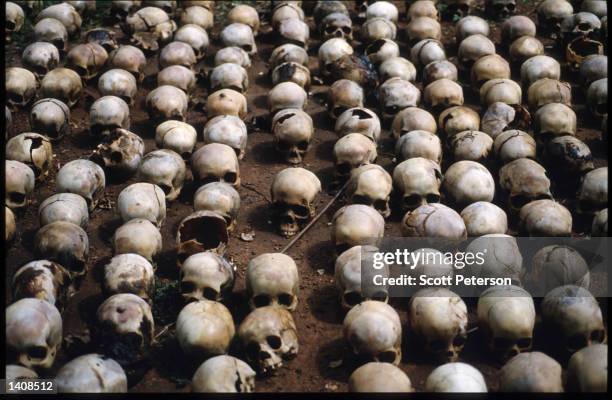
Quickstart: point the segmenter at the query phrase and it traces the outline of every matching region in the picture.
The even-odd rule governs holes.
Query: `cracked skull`
[[[176,200],[182,190],[185,179],[186,171],[186,167],[185,162],[180,155],[171,150],[162,149],[152,151],[146,154],[143,158],[138,169],[138,176],[142,181],[154,184],[161,188],[165,194],[166,200],[171,201]]]
[[[302,162],[305,155],[308,150],[311,140],[314,134],[314,128],[312,118],[305,112],[299,109],[284,109],[275,114],[272,121],[272,131],[276,140],[276,150],[284,157],[285,161],[291,164],[298,164]]]

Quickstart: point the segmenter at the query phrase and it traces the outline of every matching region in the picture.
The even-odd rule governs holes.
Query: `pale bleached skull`
[[[203,131],[203,140],[205,144],[214,143],[218,143],[225,144],[233,148],[239,160],[243,158],[244,156],[247,144],[247,128],[244,122],[239,117],[231,115],[219,115],[207,121]]]
[[[174,41],[166,45],[160,52],[158,60],[160,68],[164,68],[173,65],[181,65],[187,68],[192,69],[197,62],[195,52],[189,44],[179,41]]]
[[[294,18],[282,19],[278,24],[277,30],[277,42],[281,45],[286,43],[290,43],[298,45],[302,47],[306,50],[308,49],[308,45],[310,34],[309,26],[302,20]]]
[[[560,28],[561,23],[564,17],[574,14],[574,10],[571,3],[565,0],[545,0],[537,6],[537,15],[538,29],[540,34],[546,37],[550,37],[555,39],[559,38]]]
[[[420,101],[421,97],[421,93],[418,88],[411,83],[398,77],[391,78],[378,87],[379,102],[379,107],[384,119],[391,119],[402,110],[409,107],[416,107]]]
[[[136,295],[145,300],[150,302],[153,289],[154,289],[154,272],[153,265],[144,257],[138,254],[133,253],[117,254],[105,265],[102,286],[104,293],[108,296],[121,293],[131,293]]]
[[[143,158],[138,168],[138,176],[140,180],[157,185],[163,190],[168,201],[173,201],[178,197],[182,189],[186,173],[186,166],[184,161],[179,154],[171,150],[163,149],[147,153]]]
[[[45,18],[53,18],[61,22],[65,27],[69,35],[74,36],[80,32],[82,22],[81,17],[74,7],[67,2],[54,4],[47,7],[42,10],[35,16],[38,21]]]
[[[214,15],[213,11],[205,7],[198,5],[185,5],[180,17],[180,25],[184,26],[188,24],[195,24],[203,29],[208,30],[212,29],[214,22]]]
[[[241,93],[231,89],[221,89],[214,92],[207,97],[206,108],[208,118],[212,118],[219,115],[230,115],[237,116],[242,119],[244,119],[248,111],[247,106],[247,98]]]
[[[484,132],[470,130],[457,133],[450,138],[448,145],[451,151],[452,157],[454,161],[468,160],[478,162],[486,165],[490,158],[490,157],[494,142],[490,135]]]
[[[30,103],[35,97],[38,84],[35,75],[27,69],[18,67],[11,67],[5,69],[5,87],[8,104],[13,107],[24,107]]]
[[[186,93],[191,93],[196,85],[196,77],[193,71],[181,65],[171,65],[160,71],[157,75],[157,82],[158,86],[169,85],[174,86],[182,90]]]
[[[354,246],[361,245],[377,245],[377,241],[381,239],[384,235],[385,221],[381,214],[373,208],[362,204],[351,204],[341,208],[333,215],[332,222],[331,239],[337,255],[338,255]]]
[[[423,130],[414,130],[404,134],[396,141],[395,152],[397,160],[401,162],[407,159],[418,157],[429,159],[439,164],[441,163],[442,157],[442,145],[439,137],[433,133]]]
[[[304,66],[308,66],[309,62],[308,54],[305,49],[297,45],[288,43],[275,47],[269,57],[270,68],[274,68],[286,62],[293,62]],[[215,64],[218,65],[216,61],[217,57],[219,57],[219,53],[224,49],[218,51],[215,57]],[[242,65],[246,68],[247,66]]]
[[[121,69],[130,72],[136,79],[139,83],[143,81],[145,75],[144,70],[146,63],[146,58],[143,52],[139,48],[129,45],[121,45],[121,46],[109,54],[108,66],[113,69]]]
[[[132,72],[121,69],[110,69],[101,75],[98,80],[98,91],[104,96],[111,95],[119,97],[125,101],[128,105],[133,106],[137,90],[137,81]]]
[[[409,322],[411,331],[424,346],[426,352],[438,360],[446,362],[453,362],[457,360],[466,342],[467,338],[468,312],[466,304],[456,293],[444,288],[426,288],[418,291],[412,296],[409,305]]]
[[[359,107],[351,108],[342,113],[336,120],[335,128],[335,132],[341,137],[351,133],[359,133],[368,137],[374,142],[377,143],[380,138],[381,130],[381,124],[379,119],[375,112],[367,108]]]
[[[468,237],[475,237],[490,234],[505,234],[508,230],[508,219],[505,211],[496,205],[489,202],[480,201],[471,204],[463,209],[460,214],[463,219],[466,226]]]
[[[383,302],[367,300],[357,305],[349,311],[344,319],[343,326],[344,337],[354,354],[369,361],[387,362],[397,366],[400,362],[402,354],[401,346],[402,336],[402,330],[399,316],[393,307]]]
[[[52,140],[59,140],[70,131],[70,109],[66,104],[56,99],[49,98],[42,99],[34,103],[30,111],[29,120],[32,131],[42,134]]]
[[[93,136],[98,137],[110,136],[115,131],[121,128],[126,129],[130,129],[130,114],[128,105],[122,98],[115,96],[103,96],[95,101],[92,105],[89,112],[89,116],[90,132]]]
[[[361,166],[374,163],[377,157],[376,144],[366,136],[359,133],[351,133],[337,140],[334,146],[333,151],[335,167],[335,175],[337,179],[343,179],[348,178],[352,170]]]
[[[375,40],[386,39],[395,40],[397,33],[397,28],[395,23],[385,18],[377,17],[379,18],[372,18],[365,21],[361,28],[360,34],[362,41],[368,44],[377,41]]]
[[[85,392],[94,393],[127,393],[128,389],[128,380],[125,372],[119,363],[112,359],[100,354],[87,354],[76,358],[63,365],[54,378],[59,393],[81,393]]]
[[[535,110],[547,104],[554,103],[561,103],[570,106],[572,102],[571,87],[570,83],[548,78],[543,78],[530,85],[527,94],[528,105],[531,110]]]
[[[61,22],[54,18],[43,18],[36,23],[34,27],[34,38],[36,41],[52,43],[60,52],[67,52],[69,42],[68,39],[68,33],[65,27]]]
[[[580,77],[587,87],[593,82],[600,79],[607,78],[608,72],[608,61],[607,56],[603,55],[591,55],[587,56],[581,64],[579,69]]]
[[[562,379],[562,367],[556,360],[541,352],[525,352],[515,356],[506,363],[500,370],[500,392],[529,392],[534,393],[538,392],[555,393],[563,392]]]
[[[195,54],[197,60],[201,60],[206,56],[206,52],[209,46],[210,42],[208,34],[205,29],[198,25],[194,24],[187,24],[180,27],[175,33],[173,39],[175,41],[187,43],[191,46]]]
[[[62,343],[62,317],[57,308],[49,302],[40,299],[30,298],[24,298],[8,306],[5,313],[6,333],[7,362],[15,362],[31,369],[40,369],[47,370],[51,368]]]
[[[310,72],[307,66],[294,62],[285,62],[278,65],[272,70],[272,83],[275,87],[278,83],[289,81],[297,84],[306,89],[310,88],[311,81]]]
[[[161,227],[166,217],[166,210],[165,193],[160,187],[154,184],[143,182],[139,182],[130,185],[121,191],[117,199],[117,206],[119,214],[124,222],[137,218],[144,218],[157,225],[157,227]]]
[[[455,23],[455,37],[456,43],[461,43],[462,40],[469,36],[477,34],[481,34],[488,37],[490,33],[490,27],[487,21],[480,17],[473,15],[465,16]]]
[[[142,138],[136,134],[125,129],[118,128],[102,139],[101,143],[97,146],[90,157],[91,160],[105,167],[110,173],[125,177],[131,176],[137,171],[142,159],[144,152],[144,142]]]
[[[577,126],[577,119],[576,114],[573,109],[566,105],[561,103],[550,103],[543,106],[537,110],[534,116],[534,132],[540,141],[544,142],[551,137],[568,135],[573,136],[576,134]]]
[[[588,264],[578,251],[569,246],[561,245],[550,245],[542,248],[535,253],[531,261],[531,267],[529,272],[528,279],[534,289],[543,290],[547,292],[557,287],[567,285],[575,285],[588,289],[590,284],[590,276]]]
[[[303,168],[296,167],[294,168],[286,168],[275,175],[271,188],[272,204],[272,212],[273,216],[276,220],[277,228],[282,236],[289,237],[295,235],[303,225],[311,219],[315,214],[315,200],[318,194],[321,190],[321,183],[315,174]]]
[[[25,48],[22,54],[22,65],[30,70],[40,79],[59,64],[60,56],[58,49],[51,43],[45,42],[34,42]]]
[[[62,310],[71,296],[75,293],[70,272],[61,265],[52,261],[44,260],[36,260],[28,263],[19,268],[13,276],[12,283],[12,300],[17,301],[23,298],[34,298],[46,301],[58,308],[58,310]]]
[[[572,216],[569,210],[559,203],[551,199],[542,199],[529,202],[521,208],[519,214],[519,231],[533,237],[543,237],[570,236],[572,231]]]
[[[128,221],[115,230],[112,240],[114,254],[123,254],[132,253],[140,255],[147,259],[149,262],[153,262],[155,257],[162,251],[162,237],[160,232],[156,226],[147,219],[136,218]]]
[[[285,19],[298,19],[303,21],[305,17],[305,13],[302,9],[300,4],[292,1],[283,1],[273,4],[272,16],[271,19],[271,24],[276,31],[280,25],[281,21]],[[322,15],[318,21],[322,20],[323,16]],[[320,26],[320,23],[315,25]],[[317,6],[319,5],[317,2]]]
[[[257,46],[254,39],[254,34],[252,28],[248,25],[241,23],[231,23],[222,30],[219,35],[223,47],[235,46],[241,48],[250,55],[257,54]]]
[[[504,165],[499,171],[499,183],[501,190],[507,194],[507,199],[510,212],[515,214],[525,205],[531,201],[545,199],[552,199],[552,195],[550,189],[550,181],[547,175],[545,168],[533,160],[525,158],[519,158]]]
[[[607,78],[602,78],[591,83],[587,90],[587,105],[592,114],[600,118],[607,115],[607,104],[608,106],[607,97],[607,89],[608,82]]]
[[[254,36],[257,36],[259,29],[260,25],[260,21],[259,17],[258,12],[254,7],[244,4],[240,4],[235,6],[231,9],[227,15],[228,21],[230,23],[242,23],[250,26],[253,32]]]
[[[463,88],[456,82],[450,79],[442,78],[428,84],[425,88],[423,94],[423,101],[434,113],[438,113],[453,107],[458,107],[464,104]]]
[[[529,17],[522,15],[517,15],[509,18],[504,21],[501,26],[501,41],[504,46],[507,46],[516,39],[520,37],[536,37],[536,25]]]
[[[89,256],[89,240],[86,232],[79,226],[70,222],[59,220],[46,225],[40,228],[36,234],[34,240],[34,249],[36,254],[43,258],[55,261],[70,270],[73,275],[80,277],[87,273],[87,263]]]
[[[187,94],[177,87],[168,85],[158,87],[147,94],[145,107],[151,120],[158,122],[164,122],[168,120],[173,120],[184,121],[187,117],[187,112],[189,101]]]
[[[238,159],[233,148],[225,144],[219,143],[210,143],[201,147],[195,152],[191,156],[190,162],[194,179],[203,184],[219,181],[227,183],[237,188],[240,186],[240,173]]]
[[[424,204],[413,210],[406,213],[402,220],[401,230],[403,236],[412,237],[429,237],[455,239],[462,239],[467,237],[467,233],[465,225],[460,215],[452,209],[440,203],[431,203],[429,204]]]
[[[331,13],[324,17],[319,26],[320,35],[323,41],[333,38],[341,38],[349,41],[353,40],[353,28],[351,19],[347,14],[340,12],[334,12],[336,13]]]
[[[247,315],[239,327],[238,332],[238,337],[246,356],[246,360],[262,375],[270,374],[282,367],[284,361],[294,358],[297,354],[299,349],[297,330],[294,320],[289,311],[283,308],[275,306],[258,307]]]
[[[374,18],[384,18],[397,24],[399,13],[397,7],[393,3],[386,1],[377,1],[368,5],[366,12],[366,20]]]
[[[363,107],[365,95],[361,86],[356,82],[346,79],[341,79],[334,82],[330,87],[328,94],[328,110],[330,118],[334,119],[340,116],[345,111],[350,108],[359,107]]]
[[[194,127],[187,123],[173,120],[169,120],[158,125],[156,129],[155,141],[157,146],[164,149],[172,150],[181,155],[183,159],[189,159],[195,146],[197,139],[197,133]]]
[[[272,133],[275,135],[277,151],[282,155],[286,162],[293,164],[298,164],[302,162],[305,155],[308,150],[310,142],[314,134],[314,128],[312,119],[307,113],[300,109],[289,108],[280,111],[275,114],[272,121]]]
[[[423,80],[423,84],[426,86],[435,81],[439,79],[449,79],[453,81],[458,81],[458,71],[456,66],[451,62],[447,60],[439,60],[437,61],[433,61],[429,63],[424,66],[422,74]]]
[[[410,57],[411,60],[417,68],[421,68],[435,61],[441,61],[446,60],[446,55],[443,44],[439,41],[434,39],[425,39],[418,42],[411,48]]]
[[[107,298],[98,308],[96,314],[96,321],[91,328],[92,338],[103,354],[110,357],[122,365],[128,365],[136,363],[148,357],[154,337],[154,322],[150,305],[140,297],[131,293],[119,293]]]
[[[226,88],[234,90],[243,93],[249,88],[249,81],[246,69],[239,65],[234,63],[225,63],[217,66],[209,73],[209,82],[211,91],[214,91]]]
[[[213,211],[202,210],[191,213],[180,221],[176,234],[177,262],[179,266],[184,262],[186,258],[193,254],[206,251],[211,251],[223,255],[226,249],[229,238],[226,221],[223,216]]]
[[[408,376],[399,368],[392,364],[384,362],[369,362],[358,368],[350,375],[348,384],[349,386],[349,392],[358,393],[391,392],[402,392],[407,393],[415,391]]]
[[[384,61],[395,58],[398,58],[400,54],[399,45],[391,39],[379,39],[371,43],[365,48],[365,53],[369,61],[378,66],[382,64]]]
[[[8,43],[11,38],[11,34],[15,32],[19,32],[23,24],[25,17],[23,9],[17,4],[13,2],[5,2],[5,30]]]
[[[165,11],[157,7],[144,7],[125,18],[125,29],[131,36],[130,41],[142,49],[149,51],[157,51],[162,43],[166,43],[170,41],[177,26]]]
[[[442,179],[441,166],[434,161],[420,157],[414,157],[406,160],[397,165],[393,172],[393,185],[400,200],[402,210],[413,210],[422,205],[440,202],[440,188]]]
[[[424,130],[435,134],[437,131],[437,126],[435,118],[428,111],[415,107],[409,107],[397,113],[393,120],[391,130],[392,135],[396,140],[402,135],[414,130]]]
[[[391,212],[389,204],[392,188],[392,179],[388,172],[384,170],[381,166],[374,164],[367,164],[352,170],[347,189],[347,197],[350,204],[363,204],[374,208],[385,218],[390,216]]]
[[[228,232],[232,232],[235,228],[240,207],[240,197],[235,188],[225,182],[213,182],[200,186],[194,195],[193,205],[195,211],[205,210],[214,212],[224,217],[226,221]]]
[[[469,71],[476,60],[483,56],[487,55],[496,54],[495,44],[486,36],[482,34],[475,34],[466,37],[458,44],[457,55],[458,67],[460,70]]]
[[[519,130],[509,130],[501,133],[495,138],[493,149],[497,159],[503,164],[522,158],[536,159],[536,143],[534,138],[526,132]]]
[[[509,278],[514,285],[521,285],[524,277],[525,271],[523,267],[523,258],[516,238],[502,233],[496,233],[494,234],[486,234],[476,238],[469,243],[467,247],[467,251],[473,254],[480,254],[479,261],[471,266],[470,272],[473,276],[477,276],[487,278]]]
[[[227,355],[219,355],[208,359],[198,367],[193,376],[191,383],[191,391],[194,393],[251,393],[255,388],[255,381],[256,373],[247,363],[237,358]]]
[[[44,180],[52,167],[53,151],[51,142],[48,137],[36,133],[26,132],[13,137],[6,142],[5,155],[7,160],[12,160],[19,161],[29,166],[32,170],[37,180]]]
[[[343,38],[331,38],[322,43],[318,50],[319,74],[325,77],[329,76],[333,63],[344,56],[353,54],[353,49],[349,43]]]
[[[299,277],[297,265],[291,257],[281,253],[264,253],[250,260],[247,267],[246,278],[246,283],[247,295],[249,299],[249,305],[251,309],[259,308],[269,306],[274,306],[284,308],[290,311],[295,311],[298,305],[299,287]]]
[[[41,227],[50,223],[61,220],[71,222],[84,228],[88,225],[89,213],[87,203],[83,197],[77,194],[69,193],[59,193],[50,196],[41,203],[38,210],[39,223]]]
[[[449,108],[440,113],[438,120],[439,121],[438,126],[446,135],[448,139],[459,132],[468,131],[478,131],[480,126],[480,117],[478,113],[472,109],[468,107],[460,105]]]
[[[446,393],[487,393],[487,386],[485,380],[481,372],[477,369],[469,364],[458,362],[454,362],[444,364],[434,369],[429,375],[425,383],[425,390],[429,392]]]
[[[34,190],[35,181],[34,172],[32,169],[22,162],[10,160],[5,160],[4,169],[5,167],[4,184],[6,195],[3,202],[9,207],[14,210],[26,207],[30,201],[30,196]]]
[[[509,61],[515,65],[520,65],[530,58],[544,54],[544,46],[540,40],[531,36],[521,36],[513,41],[509,49]]]
[[[234,283],[234,273],[235,267],[223,257],[213,252],[201,252],[193,254],[185,259],[181,267],[180,278],[180,284],[181,296],[185,302],[189,302],[198,301],[206,299],[214,301],[220,301],[226,299],[231,293]]]
[[[533,344],[533,331],[535,323],[535,309],[532,297],[528,292],[517,286],[494,286],[484,291],[479,297],[477,310],[479,325],[483,330],[489,348],[498,359],[504,362],[518,354],[530,351]]]
[[[397,56],[385,60],[378,66],[379,78],[383,82],[391,78],[398,77],[412,82],[416,80],[417,72],[416,67],[408,59]]]
[[[559,80],[561,75],[561,68],[559,62],[550,56],[542,55],[538,55],[527,60],[522,64],[520,69],[521,81],[524,88],[528,88],[532,84],[538,80],[545,78]]]
[[[567,368],[567,387],[568,391],[577,392],[604,392],[607,390],[608,348],[607,344],[594,344],[580,350],[573,354],[569,361]]]
[[[85,82],[96,77],[104,66],[108,58],[108,54],[105,48],[96,43],[88,43],[84,44],[80,44],[72,48],[67,55],[66,66],[76,71]]]
[[[85,198],[90,212],[94,210],[100,198],[103,196],[105,188],[105,174],[103,169],[97,164],[91,161],[83,159],[78,159],[69,162],[62,166],[56,176],[56,192],[61,193],[65,192],[77,194]]]

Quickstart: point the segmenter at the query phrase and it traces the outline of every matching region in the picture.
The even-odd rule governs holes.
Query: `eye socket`
[[[380,301],[382,302],[386,301],[388,297],[387,293],[382,291],[377,291],[379,292],[375,292],[371,297],[372,300]]]
[[[80,66],[75,66],[77,65],[71,67],[77,72],[79,76],[83,77],[87,75],[88,73],[87,69]]]
[[[276,350],[280,348],[282,343],[281,338],[275,335],[271,335],[266,337],[266,341],[271,348]]]
[[[253,298],[253,302],[256,308],[263,307],[268,305],[271,303],[271,299],[268,295],[262,294],[263,295],[258,295]]]
[[[384,109],[385,114],[388,114],[393,115],[399,112],[399,106],[395,105],[392,106],[386,106]]]
[[[161,183],[157,183],[157,185],[161,188],[164,193],[164,194],[168,195],[171,191],[172,189],[173,188],[168,185]]]
[[[215,290],[211,288],[207,287],[203,289],[203,297],[209,300],[211,300],[215,301],[218,299],[219,295],[219,293]]]
[[[379,354],[378,359],[381,362],[385,362],[392,363],[395,361],[396,357],[396,353],[392,351],[386,351]]]
[[[252,50],[252,46],[250,44],[246,44],[240,47],[247,52],[251,52]]]
[[[306,151],[308,149],[309,143],[308,141],[300,141],[302,142],[298,142],[297,145],[298,149],[301,150]]]
[[[577,350],[587,346],[587,338],[579,333],[568,338],[567,343],[567,347],[572,350]]]
[[[445,350],[446,350],[447,344],[442,340],[434,340],[429,343],[429,345],[430,349],[435,352],[439,352]]]
[[[341,28],[342,32],[347,35],[351,34],[352,30],[350,27],[349,27],[346,26]]]
[[[513,341],[507,338],[504,338],[498,337],[493,339],[493,347],[497,349],[506,349],[512,346],[513,345]]]
[[[47,354],[47,350],[45,347],[41,346],[32,346],[27,349],[27,354],[28,358],[35,359],[41,359],[45,358]]]
[[[337,172],[341,175],[348,175],[352,169],[350,164],[348,163],[340,163],[342,164],[338,164],[336,167]]]
[[[277,144],[277,148],[281,151],[287,151],[291,148],[291,144],[288,142],[282,141],[278,141]]]
[[[60,39],[55,39],[57,40],[53,40],[52,42],[55,46],[56,47],[60,50],[64,49],[64,41]]]
[[[599,343],[603,343],[605,338],[605,331],[603,330],[595,330],[591,332],[590,337],[591,341],[597,342]]]
[[[347,107],[340,106],[338,107],[334,107],[332,111],[332,113],[334,116],[334,117],[338,118],[342,113],[348,109]]]
[[[510,198],[510,203],[513,208],[518,209],[522,208],[523,206],[529,202],[529,198],[526,197],[528,196],[520,195],[515,195]]]
[[[196,290],[196,287],[195,283],[188,281],[181,281],[180,286],[181,293],[190,293]]]
[[[578,29],[582,31],[586,31],[590,29],[592,27],[587,23],[586,23],[582,22],[584,23],[579,23],[577,26]]]
[[[278,300],[279,304],[286,306],[290,306],[293,302],[293,297],[291,294],[285,293],[283,293],[278,296]]]
[[[410,194],[412,195],[405,196],[403,199],[404,206],[407,208],[413,208],[418,207],[421,203],[421,196],[417,194]]]
[[[466,337],[462,335],[457,335],[453,340],[453,345],[456,346],[461,346],[465,345],[466,339]]]
[[[237,178],[237,174],[233,172],[228,172],[224,175],[223,180],[226,182],[232,184],[236,182]]]
[[[330,26],[326,27],[324,31],[325,31],[326,34],[330,34],[334,33],[334,32],[336,28],[333,26]]]
[[[530,338],[519,338],[517,342],[517,346],[521,349],[525,349],[530,347],[532,342],[532,339]]]
[[[426,197],[427,204],[428,203],[439,203],[440,201],[440,196],[436,194],[428,194]]]
[[[387,210],[387,202],[384,200],[376,200],[373,205],[375,209],[379,211],[383,211]]]
[[[306,218],[310,216],[310,211],[307,207],[299,205],[293,205],[292,208],[293,212],[299,217],[304,218]]]
[[[11,192],[9,193],[8,194],[9,200],[13,203],[20,204],[24,202],[26,198],[25,194],[17,192]]]
[[[352,202],[353,204],[357,204],[370,205],[371,203],[369,198],[365,196],[357,194],[352,197]]]
[[[117,151],[112,151],[110,155],[110,160],[115,163],[120,163],[123,159],[121,152]]]
[[[363,299],[360,293],[356,292],[348,292],[343,295],[344,302],[350,306],[354,306],[362,302]]]

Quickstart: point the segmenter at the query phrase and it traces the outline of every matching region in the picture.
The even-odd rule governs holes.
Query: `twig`
[[[174,325],[175,324],[174,322],[164,326],[164,328],[154,337],[154,341],[157,341],[157,339],[168,331],[170,327]]]
[[[478,330],[478,326],[475,327],[471,329],[466,332],[468,334],[470,334]]]
[[[330,207],[344,192],[348,185],[349,181],[348,179],[330,201],[301,231],[296,235],[293,238],[279,253],[285,253],[306,233]]]
[[[271,203],[271,202],[266,195],[261,192],[257,189],[253,187],[246,183],[242,183],[241,186],[245,188],[258,194],[266,200],[266,202]]]

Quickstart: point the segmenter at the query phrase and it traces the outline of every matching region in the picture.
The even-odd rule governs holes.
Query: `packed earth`
[[[516,392],[607,391],[607,276],[592,271],[579,252],[564,244],[543,247],[533,254],[520,254],[517,237],[563,237],[570,241],[607,237],[607,2],[594,0],[220,1],[24,1],[6,2],[5,85],[6,102],[5,189],[6,377],[54,379],[59,392],[377,392],[381,391]],[[364,251],[376,248],[382,238],[477,239],[470,244],[498,246],[484,262],[482,277],[507,278],[511,285],[490,287],[476,296],[461,296],[444,287],[424,288],[409,297],[394,297],[391,290],[367,294],[361,283]],[[556,279],[544,294],[531,296],[526,290],[547,275]],[[456,265],[439,265],[443,270],[417,269],[424,274],[451,276]],[[423,248],[424,253],[440,255],[439,249]]]

